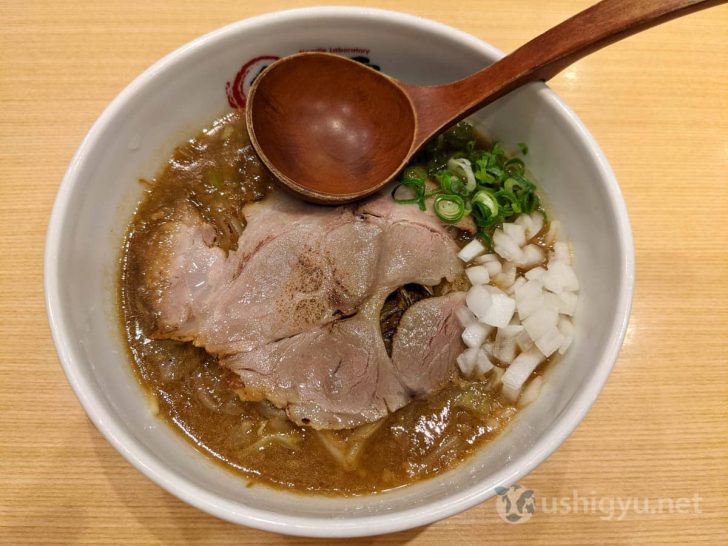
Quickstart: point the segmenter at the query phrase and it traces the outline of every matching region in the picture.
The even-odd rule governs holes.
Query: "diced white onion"
[[[509,262],[517,262],[521,260],[522,256],[522,251],[519,245],[508,235],[499,229],[496,229],[493,236],[494,249],[496,253]]]
[[[489,261],[484,264],[488,271],[490,276],[493,277],[498,274],[502,271],[502,264],[498,261]]]
[[[465,269],[466,275],[472,285],[487,284],[490,280],[490,276],[487,268],[482,265],[471,267]]]
[[[520,393],[520,388],[514,388],[507,386],[504,384],[501,391],[503,396],[510,402],[514,403],[518,400]]]
[[[512,391],[519,391],[524,383],[536,368],[545,358],[538,349],[533,348],[530,350],[522,353],[513,361],[504,374],[502,379],[503,385]]]
[[[477,351],[476,359],[473,371],[476,375],[481,376],[485,374],[494,368],[493,364],[488,356],[487,352],[482,348]]]
[[[549,263],[547,271],[541,278],[545,288],[554,293],[559,294],[564,291],[577,291],[579,288],[578,280],[572,266],[560,261]]]
[[[528,281],[522,276],[518,276],[512,286],[505,290],[505,291],[509,296],[513,296],[514,295],[516,290],[526,283]]]
[[[476,376],[482,376],[494,368],[494,366],[485,351],[481,348],[472,347],[467,349],[460,354],[457,359],[458,366],[463,376],[469,378]]]
[[[485,252],[485,248],[483,244],[477,239],[473,239],[460,250],[458,257],[463,261],[467,263],[477,256]]]
[[[502,267],[502,271],[493,277],[493,282],[499,287],[503,289],[509,288],[515,281],[517,272],[515,264],[511,262],[506,262]]]
[[[543,286],[541,282],[537,279],[535,280],[530,280],[519,287],[516,291],[516,299],[531,299],[542,295],[543,290]]]
[[[542,336],[535,340],[535,344],[544,356],[548,357],[558,350],[564,341],[564,337],[555,325],[547,330]]]
[[[516,338],[524,329],[523,325],[517,324],[510,324],[506,326],[498,329],[496,337],[496,344],[499,336],[503,338]]]
[[[563,341],[559,349],[559,354],[564,354],[573,341],[575,328],[572,322],[569,318],[561,316],[559,320],[558,326],[559,330],[563,336]]]
[[[528,244],[523,249],[522,258],[517,264],[519,267],[529,269],[544,262],[545,254],[541,247],[534,244]]]
[[[545,235],[544,240],[547,245],[551,245],[558,239],[560,230],[560,223],[557,219],[550,222],[549,229]]]
[[[543,228],[544,218],[542,214],[538,212],[533,212],[530,216],[532,223],[532,230],[526,233],[526,235],[529,240],[539,234]]]
[[[503,293],[503,291],[499,288],[495,286],[488,284],[490,285],[485,285],[486,290],[492,295]]]
[[[543,305],[548,306],[554,309],[556,309],[558,313],[560,308],[563,304],[559,295],[549,292],[544,292],[543,297]]]
[[[578,297],[577,293],[573,292],[563,292],[557,296],[560,298],[560,304],[558,308],[559,313],[570,316],[574,315],[578,301]]]
[[[477,321],[468,325],[463,331],[461,335],[463,342],[469,347],[475,347],[479,348],[483,344],[489,333],[489,329],[483,324]]]
[[[477,321],[477,319],[470,309],[466,306],[460,306],[455,312],[456,316],[460,322],[461,326],[466,327],[472,323]]]
[[[482,285],[478,285],[470,288],[470,289],[466,295],[466,303],[469,308],[481,321],[486,314],[492,303],[492,297],[489,291]]]
[[[497,255],[493,253],[488,253],[490,254],[485,254],[477,257],[474,261],[479,264],[486,264],[490,262],[500,263],[499,259]]]
[[[535,401],[538,397],[541,391],[543,384],[543,376],[537,376],[532,379],[523,389],[522,393],[518,400],[519,407],[524,407]]]
[[[515,300],[503,293],[499,291],[495,293],[490,294],[491,298],[491,304],[484,315],[479,317],[480,321],[495,327],[504,327],[508,325],[515,311]]]
[[[533,229],[534,225],[530,215],[526,214],[520,214],[513,223],[515,223],[523,227],[526,239],[529,240],[533,237],[534,233]]]
[[[477,360],[477,355],[480,348],[468,348],[457,357],[456,361],[461,372],[464,377],[471,377],[473,373]]]
[[[544,302],[543,295],[540,295],[534,298],[527,298],[517,299],[516,301],[519,319],[523,321],[544,306]]]
[[[546,271],[544,268],[539,266],[531,269],[525,273],[524,277],[528,280],[535,280],[540,278]]]
[[[526,244],[526,238],[525,231],[524,227],[518,224],[514,223],[503,223],[502,228],[504,233],[507,234],[520,248]]]
[[[510,364],[515,358],[518,351],[518,347],[515,338],[496,338],[493,349],[493,357],[506,364]]]
[[[531,338],[535,341],[537,340],[547,333],[552,327],[556,327],[558,320],[558,311],[548,306],[543,306],[528,316],[522,323]]]
[[[537,280],[530,280],[519,287],[515,292],[516,302],[519,317],[522,321],[539,309],[543,307],[543,292],[541,283]]]
[[[516,356],[517,350],[517,337],[523,330],[523,326],[519,325],[509,325],[498,329],[495,340],[493,350],[493,356],[502,362],[510,364]]]
[[[458,358],[458,365],[464,376],[473,377],[490,373],[489,388],[499,388],[504,396],[523,405],[533,402],[538,396],[544,381],[542,377],[534,378],[524,387],[536,367],[547,358],[558,352],[563,355],[573,341],[575,328],[571,319],[577,307],[579,284],[574,270],[571,266],[571,252],[568,244],[558,240],[559,221],[552,221],[544,238],[552,246],[547,265],[542,265],[546,258],[544,247],[529,241],[543,231],[544,219],[540,213],[520,214],[513,223],[505,223],[493,233],[493,251],[487,253],[482,243],[475,239],[461,250],[459,256],[463,261],[474,263],[464,271],[472,286],[466,296],[467,307],[457,311],[457,316],[464,329],[462,337],[468,348]],[[500,362],[508,366],[507,370],[494,366],[492,362]],[[498,328],[495,338],[490,337],[493,327]]]
[[[517,345],[522,352],[530,350],[534,345],[534,341],[530,337],[524,328],[515,338]]]

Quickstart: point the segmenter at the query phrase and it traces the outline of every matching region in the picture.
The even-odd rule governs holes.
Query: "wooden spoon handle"
[[[689,13],[724,3],[728,0],[603,0],[535,38],[499,61],[462,80],[446,85],[424,87],[404,85],[416,108],[418,125],[414,148],[417,148],[434,134],[443,128],[528,82],[549,79],[579,59],[605,46],[648,28]]]

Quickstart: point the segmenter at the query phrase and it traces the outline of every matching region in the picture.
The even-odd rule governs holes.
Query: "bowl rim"
[[[491,497],[495,492],[478,481],[467,488],[432,503],[392,513],[361,517],[329,519],[287,515],[263,510],[224,499],[172,471],[120,424],[111,410],[106,408],[90,377],[86,377],[78,363],[71,330],[63,321],[58,270],[61,260],[58,250],[65,235],[65,224],[73,188],[79,183],[78,174],[89,160],[88,152],[97,137],[123,106],[155,78],[199,49],[231,36],[259,26],[289,20],[305,20],[338,16],[390,21],[454,39],[496,58],[503,56],[501,51],[468,33],[438,22],[408,14],[384,9],[343,6],[317,6],[273,12],[238,21],[208,33],[176,49],[148,68],[124,88],[105,109],[89,130],[72,158],[58,190],[47,230],[44,264],[45,303],[52,336],[60,362],[68,381],[88,416],[102,434],[127,461],[165,490],[198,509],[227,521],[267,531],[307,537],[347,537],[370,536],[420,527],[469,509]],[[617,309],[605,351],[580,389],[567,404],[538,442],[489,479],[500,485],[509,486],[530,472],[556,450],[582,421],[600,393],[617,358],[628,327],[634,284],[634,252],[631,228],[624,199],[615,176],[598,144],[573,111],[544,83],[532,83],[540,97],[564,119],[592,154],[614,210],[621,258],[620,268],[622,280],[617,298]]]

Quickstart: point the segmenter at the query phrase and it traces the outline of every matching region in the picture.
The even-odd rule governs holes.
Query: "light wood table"
[[[728,47],[728,7],[721,7],[674,21],[592,55],[555,79],[552,85],[592,131],[615,169],[631,214],[636,248],[637,280],[632,318],[622,354],[604,391],[586,419],[558,451],[523,481],[549,509],[558,501],[561,513],[538,512],[524,525],[508,525],[498,518],[493,500],[441,523],[360,543],[477,544],[568,544],[728,543]],[[4,0],[0,1],[0,542],[44,544],[237,544],[306,542],[234,526],[202,513],[166,493],[131,467],[92,427],[63,377],[49,334],[43,302],[42,267],[44,237],[53,199],[68,161],[97,115],[132,78],[169,51],[214,28],[258,13],[308,4],[297,0],[244,1],[130,0],[124,2]],[[588,0],[459,0],[356,1],[361,4],[405,11],[454,25],[507,51],[589,4]],[[610,499],[632,504],[621,521],[606,520]],[[646,498],[656,513],[641,513]]]

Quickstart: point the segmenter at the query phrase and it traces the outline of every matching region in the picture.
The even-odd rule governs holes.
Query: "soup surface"
[[[149,187],[130,225],[123,253],[120,284],[120,313],[135,368],[159,415],[199,448],[251,481],[303,492],[350,495],[363,494],[399,487],[454,467],[495,436],[507,425],[518,409],[502,397],[497,386],[502,370],[498,368],[478,380],[459,379],[431,395],[414,401],[383,419],[348,430],[318,430],[292,423],[283,411],[267,401],[242,401],[235,391],[243,386],[236,375],[219,364],[217,358],[191,343],[150,337],[152,317],[145,301],[142,265],[155,234],[181,203],[192,205],[214,227],[216,244],[226,251],[233,251],[246,224],[242,212],[244,204],[264,199],[276,190],[248,141],[243,114],[236,111],[221,118],[190,141],[178,147],[154,181],[144,183]],[[381,332],[391,355],[391,339],[402,313],[414,302],[453,289],[450,282],[431,288],[408,284],[390,295],[381,311]],[[463,244],[471,237],[453,227],[453,236]]]

